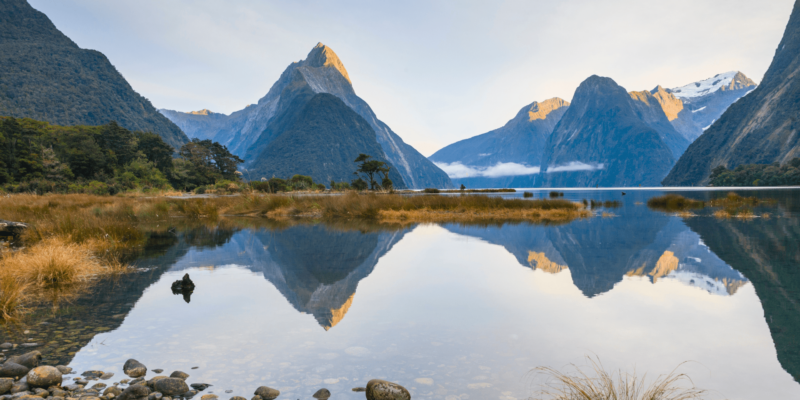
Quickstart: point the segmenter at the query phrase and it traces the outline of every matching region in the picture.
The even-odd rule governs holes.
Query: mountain
[[[208,132],[213,132],[227,119],[227,115],[219,113],[215,113],[206,109],[186,113],[172,110],[162,109],[157,110],[179,127],[188,137],[194,138],[198,138],[202,140],[209,139],[213,139],[213,136],[207,136]]]
[[[797,117],[800,111],[800,1],[796,1],[782,40],[779,44],[771,64],[757,88],[731,105],[724,114],[705,131],[687,150],[663,181],[666,186],[706,185],[712,169],[721,165],[731,169],[741,164],[769,164],[775,162],[783,163],[800,155],[800,122]]]
[[[286,122],[286,127],[261,150],[260,154],[253,158],[248,171],[254,178],[275,176],[280,177],[289,177],[295,174],[311,176],[315,182],[348,182],[353,179],[353,172],[356,165],[353,161],[362,153],[376,155],[384,153],[377,141],[375,132],[365,120],[333,94],[308,92],[309,98],[295,117]],[[406,188],[395,166],[391,165],[389,177],[395,184],[395,188]],[[389,163],[386,159],[379,156],[373,158]]]
[[[639,118],[658,133],[660,138],[672,153],[673,157],[677,160],[687,148],[690,142],[684,135],[680,134],[672,124],[668,118],[668,111],[671,115],[678,104],[669,101],[672,100],[657,91],[654,93],[648,91],[630,92],[629,94],[634,101],[634,108]],[[667,106],[667,110],[663,109]]]
[[[123,77],[102,53],[92,50],[82,49],[56,28],[46,15],[34,9],[24,0],[3,0],[0,4],[0,116],[26,117],[59,125],[102,125],[112,121],[129,130],[150,131],[158,134],[169,144],[177,149],[188,140],[185,134],[174,124],[157,111],[147,99],[136,93]]]
[[[544,148],[551,133],[569,106],[568,102],[559,98],[553,98],[540,102],[534,102],[524,107],[501,128],[451,144],[434,153],[429,159],[445,170],[457,171],[459,168],[463,171],[449,174],[456,185],[463,183],[469,187],[503,187],[512,182],[515,176],[531,175],[532,168],[537,168],[541,165]]]
[[[417,188],[428,187],[451,188],[452,184],[447,174],[406,143],[385,124],[379,120],[367,103],[356,95],[345,67],[333,50],[320,43],[311,50],[306,59],[290,64],[264,97],[255,104],[233,113],[217,123],[207,122],[207,127],[199,129],[200,123],[194,123],[199,128],[192,133],[198,137],[210,137],[227,146],[235,154],[245,158],[249,165],[255,165],[255,158],[260,156],[271,140],[278,137],[290,115],[295,115],[305,103],[294,101],[294,96],[304,92],[327,93],[335,96],[364,119],[374,131],[383,154],[369,154],[374,157],[386,159],[393,165],[407,187]],[[163,112],[168,117],[179,123],[182,119],[174,112]],[[211,121],[211,115],[194,119],[200,121]]]
[[[543,187],[632,186],[656,186],[667,173],[675,160],[673,151],[663,137],[677,134],[673,128],[668,132],[660,132],[653,127],[662,123],[658,119],[650,120],[646,112],[661,106],[656,102],[646,104],[636,100],[610,78],[593,76],[581,83],[574,95],[572,104],[566,111],[547,142],[543,165],[547,166],[546,173],[543,177]]]

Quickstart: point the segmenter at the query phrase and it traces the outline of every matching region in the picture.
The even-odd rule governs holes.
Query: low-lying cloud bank
[[[542,169],[538,166],[529,166],[517,163],[504,163],[500,162],[492,166],[487,167],[481,166],[473,166],[465,165],[459,162],[449,163],[445,163],[435,162],[434,164],[447,173],[450,178],[487,177],[493,178],[505,176],[514,176],[539,174]],[[604,168],[604,164],[587,164],[580,162],[574,161],[567,164],[548,168],[545,173],[561,172],[588,171],[598,170]]]

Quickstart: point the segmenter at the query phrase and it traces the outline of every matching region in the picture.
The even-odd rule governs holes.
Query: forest
[[[723,166],[719,166],[711,171],[709,186],[795,186],[800,185],[800,158],[795,158],[782,165],[780,163],[764,164],[745,164],[739,165],[734,169],[730,170]]]

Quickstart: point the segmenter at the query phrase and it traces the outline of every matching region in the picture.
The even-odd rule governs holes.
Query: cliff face
[[[310,51],[306,59],[290,64],[271,88],[268,93],[255,104],[232,114],[219,123],[213,123],[193,133],[199,137],[210,137],[223,144],[250,163],[255,162],[255,158],[261,156],[261,152],[276,135],[277,128],[273,125],[281,121],[281,115],[296,112],[286,109],[295,103],[292,96],[303,91],[309,91],[313,93],[327,93],[335,96],[367,122],[374,132],[382,154],[369,154],[374,157],[386,159],[393,165],[407,187],[418,188],[430,187],[449,188],[453,186],[447,174],[406,143],[385,124],[379,120],[367,103],[356,95],[347,72],[342,62],[330,48],[320,43]],[[169,117],[177,121],[183,116],[164,113]]]
[[[731,169],[741,164],[767,164],[775,162],[785,162],[800,155],[800,122],[797,118],[800,107],[800,2],[796,2],[783,38],[779,44],[772,62],[761,83],[757,88],[736,102],[692,144],[663,181],[664,185],[673,186],[706,185],[712,169],[720,165]]]
[[[543,178],[543,186],[556,187],[619,186],[656,186],[675,161],[673,152],[656,129],[652,127],[636,101],[610,78],[592,76],[583,82],[576,91],[571,105],[555,128],[547,143],[543,166],[547,166],[547,172]],[[653,106],[661,107],[654,101]]]
[[[169,144],[176,149],[189,140],[185,134],[174,124],[157,111],[148,100],[137,93],[101,52],[80,48],[56,28],[44,14],[34,9],[24,0],[5,0],[0,3],[0,116],[26,117],[49,122],[58,125],[102,125],[112,121],[129,130],[150,131],[158,134]]]

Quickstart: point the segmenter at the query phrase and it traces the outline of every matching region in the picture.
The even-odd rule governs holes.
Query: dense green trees
[[[744,164],[737,166],[734,170],[729,170],[723,166],[719,166],[713,169],[710,178],[710,185],[715,186],[793,186],[800,185],[800,158],[795,158],[785,164],[781,165],[779,163],[767,164]]]
[[[359,190],[365,190],[365,183],[368,183],[370,189],[375,190],[378,188],[391,189],[393,184],[388,175],[392,167],[384,162],[378,160],[372,159],[370,155],[361,153],[353,162],[360,163],[355,173],[358,177],[359,173],[368,179],[365,180],[359,177],[350,184]],[[380,175],[383,175],[380,184],[377,183],[375,177],[380,178]]]
[[[115,193],[123,190],[138,189],[170,189],[191,190],[204,185],[212,185],[221,180],[236,181],[238,177],[236,169],[242,160],[229,152],[226,147],[209,140],[201,141],[195,140],[183,145],[179,151],[179,158],[173,158],[174,150],[159,135],[149,132],[132,132],[113,122],[100,126],[79,126],[63,127],[29,119],[18,119],[10,117],[0,117],[0,182],[6,191],[69,192]]]

